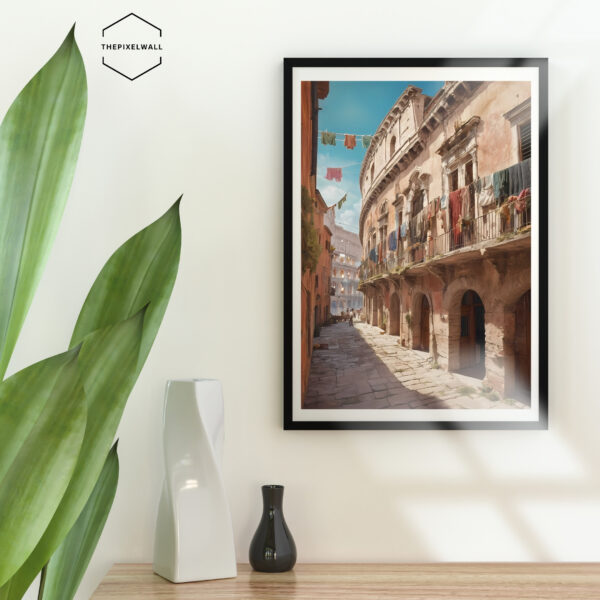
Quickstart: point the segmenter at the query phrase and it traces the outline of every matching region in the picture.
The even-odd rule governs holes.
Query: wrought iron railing
[[[399,243],[399,249],[382,260],[376,263],[369,260],[363,261],[359,269],[359,277],[361,281],[377,275],[391,272],[399,268],[422,262],[429,259],[447,254],[485,241],[498,239],[499,242],[505,236],[521,232],[530,225],[530,206],[525,207],[522,211],[517,212],[515,203],[504,204],[500,209],[491,211],[474,219],[462,219],[458,227],[434,238],[421,242],[410,244],[405,249]]]

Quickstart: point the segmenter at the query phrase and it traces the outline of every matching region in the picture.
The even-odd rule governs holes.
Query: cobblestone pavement
[[[450,373],[433,366],[429,354],[405,348],[398,344],[398,337],[385,334],[379,328],[360,322],[351,327],[346,322],[320,328],[320,337],[314,338],[314,344],[320,346],[313,350],[309,382],[304,404],[304,408],[342,408],[353,409],[396,408],[400,409],[417,408],[470,408],[502,409],[526,408],[520,402],[501,399],[494,391],[486,390],[481,380],[455,373]]]

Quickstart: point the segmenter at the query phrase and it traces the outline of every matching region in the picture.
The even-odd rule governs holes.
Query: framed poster
[[[284,251],[284,427],[288,429],[534,429],[547,427],[547,193],[547,59],[285,59],[284,64]]]

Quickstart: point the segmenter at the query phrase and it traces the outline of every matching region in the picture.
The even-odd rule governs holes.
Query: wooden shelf
[[[113,566],[93,595],[93,600],[149,598],[153,599],[268,600],[355,600],[397,599],[426,600],[451,598],[455,600],[526,600],[581,599],[598,600],[600,596],[600,563],[426,563],[422,564],[298,564],[291,572],[276,574],[256,573],[246,564],[239,565],[237,578],[182,584],[173,584],[154,574],[150,564],[118,564]]]

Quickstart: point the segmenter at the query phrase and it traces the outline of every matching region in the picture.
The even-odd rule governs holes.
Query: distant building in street
[[[359,282],[359,268],[361,264],[362,249],[358,235],[347,230],[334,223],[331,244],[333,249],[331,267],[331,288],[330,309],[332,315],[338,315],[351,309],[357,311],[363,309],[363,293],[358,290]]]
[[[447,81],[433,99],[411,84],[398,98],[378,128],[363,161],[359,180],[363,199],[358,229],[363,251],[360,287],[364,294],[368,322],[398,336],[399,344],[429,353],[437,365],[451,371],[459,371],[481,379],[504,396],[515,397],[529,393],[531,350],[531,219],[530,196],[531,176],[531,91],[529,81]]]

